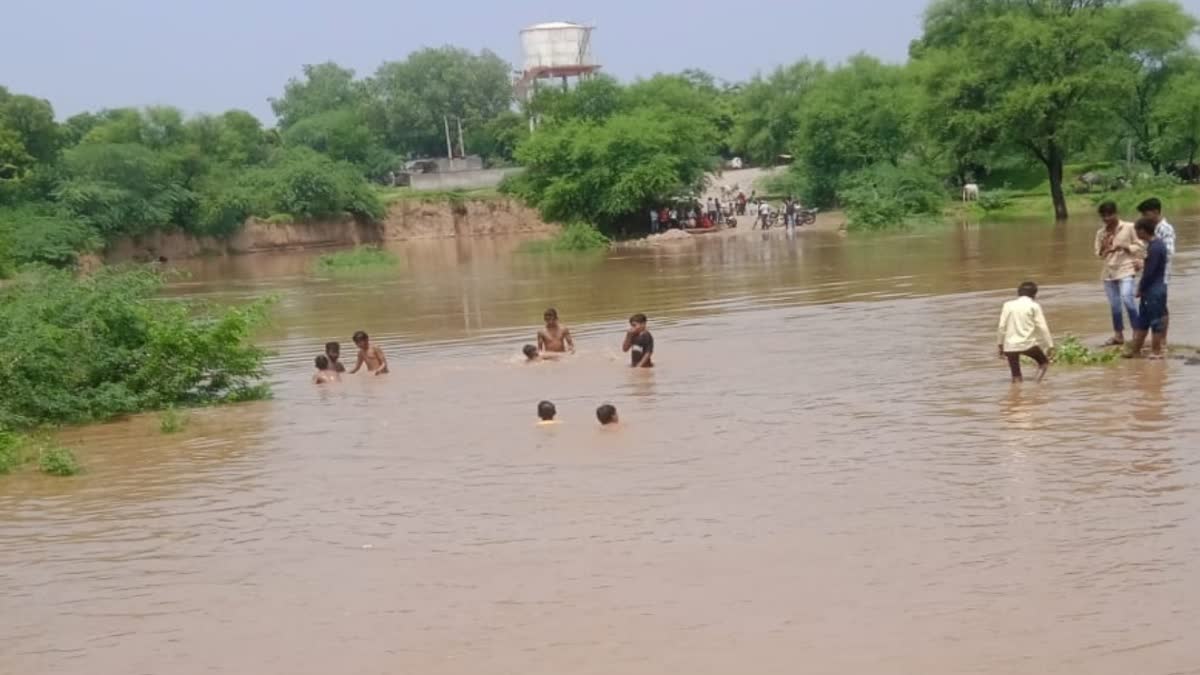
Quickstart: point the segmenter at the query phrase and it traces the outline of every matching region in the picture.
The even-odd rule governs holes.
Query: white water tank
[[[590,42],[592,27],[568,22],[551,22],[534,25],[520,31],[524,56],[523,70],[527,72],[549,69],[569,69],[594,66]]]

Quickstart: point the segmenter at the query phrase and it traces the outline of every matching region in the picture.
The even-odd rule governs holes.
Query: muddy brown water
[[[1053,371],[1044,385],[1012,389],[992,343],[998,308],[1023,278],[1037,279],[1054,332],[1104,339],[1108,319],[1087,223],[953,228],[909,235],[846,238],[830,233],[750,235],[568,260],[530,259],[505,240],[415,242],[396,249],[406,263],[390,278],[369,281],[317,279],[311,253],[197,261],[179,293],[232,302],[277,293],[276,323],[262,337],[273,349],[274,401],[195,412],[183,434],[161,436],[154,415],[64,433],[89,468],[80,478],[50,480],[28,472],[0,479],[0,672],[24,675],[632,673],[1063,673],[1200,673],[1200,369],[1177,361]],[[392,374],[319,389],[308,384],[311,360],[324,341],[370,331],[391,359]],[[1195,274],[1200,220],[1179,218],[1172,341],[1200,343],[1200,275]],[[574,328],[581,352],[566,363],[527,366],[515,358],[550,304]],[[633,372],[618,348],[626,315],[648,312],[658,345],[655,371]],[[602,433],[592,411],[606,400],[618,405],[623,425]],[[535,403],[555,400],[565,424],[535,429]]]

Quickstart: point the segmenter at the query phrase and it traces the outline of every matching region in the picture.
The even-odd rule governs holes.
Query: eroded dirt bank
[[[380,223],[362,224],[350,219],[340,221],[279,224],[256,220],[248,221],[239,232],[228,238],[200,237],[178,231],[165,231],[119,240],[108,246],[104,254],[105,261],[151,260],[159,258],[178,259],[208,255],[227,255],[350,245],[414,239],[489,236],[550,233],[557,230],[557,226],[544,222],[537,212],[511,199],[489,199],[458,202],[407,200],[390,205],[386,218]]]

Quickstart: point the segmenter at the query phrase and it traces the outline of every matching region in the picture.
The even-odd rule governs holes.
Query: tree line
[[[955,186],[972,180],[1000,188],[1010,175],[1040,175],[1057,217],[1067,217],[1068,164],[1115,162],[1133,153],[1141,163],[1135,172],[1153,176],[1194,164],[1200,145],[1200,59],[1189,43],[1197,22],[1172,0],[934,0],[904,63],[890,65],[863,53],[837,65],[805,60],[733,84],[699,71],[660,75],[626,84],[601,75],[570,90],[544,86],[528,101],[514,102],[510,66],[494,54],[447,47],[420,50],[365,77],[334,63],[308,65],[270,102],[277,121],[269,128],[244,110],[188,117],[172,107],[105,110],[57,120],[48,102],[0,88],[0,260],[64,264],[114,238],[170,226],[198,234],[222,235],[236,230],[248,217],[312,219],[349,215],[366,220],[380,218],[384,208],[370,182],[400,168],[406,159],[445,154],[444,117],[463,125],[466,148],[494,164],[518,164],[527,170],[505,187],[555,221],[587,221],[609,231],[637,221],[648,206],[697,190],[706,173],[735,155],[766,165],[787,154],[794,164],[778,186],[815,206],[842,206],[864,224],[881,226],[940,209]]]

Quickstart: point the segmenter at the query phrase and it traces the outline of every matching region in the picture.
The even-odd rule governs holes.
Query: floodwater
[[[1200,672],[1200,369],[1178,360],[1052,371],[1045,384],[1011,388],[992,339],[999,306],[1025,278],[1037,279],[1053,330],[1098,341],[1106,337],[1108,313],[1091,250],[1092,224],[964,227],[908,235],[846,238],[830,233],[752,235],[567,260],[529,258],[505,240],[418,242],[396,248],[406,263],[390,279],[337,281],[311,275],[312,253],[198,261],[176,291],[224,302],[277,293],[276,322],[262,337],[273,349],[274,401],[195,412],[183,434],[161,436],[154,415],[65,433],[90,470],[76,479],[49,479],[30,473],[0,479],[0,672],[6,675],[391,674],[1065,673],[1162,675]],[[308,384],[311,360],[326,340],[348,338],[357,328],[371,332],[390,357],[392,374],[320,389]],[[1178,218],[1179,248],[1172,287],[1173,342],[1200,343],[1199,219]],[[516,358],[550,305],[576,332],[580,354],[565,363],[525,365]],[[654,371],[632,371],[619,348],[625,316],[648,312],[658,346]],[[535,429],[535,404],[555,400],[565,424]],[[604,401],[618,405],[621,428],[601,432],[592,413]]]

